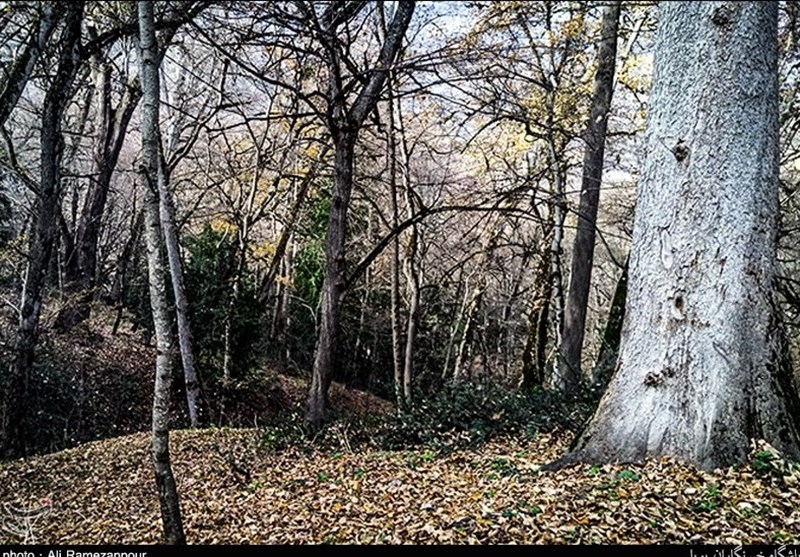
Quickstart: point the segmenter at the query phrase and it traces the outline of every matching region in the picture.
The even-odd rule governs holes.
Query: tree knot
[[[715,8],[711,16],[711,20],[713,24],[719,27],[726,28],[730,27],[733,21],[734,15],[730,7],[726,5],[723,5]]]
[[[672,151],[677,161],[680,162],[684,161],[689,155],[689,151],[688,147],[682,139],[677,142],[677,144],[673,147]]]
[[[669,366],[660,371],[651,371],[646,374],[643,381],[643,384],[648,387],[657,387],[663,385],[666,379],[673,377],[675,374],[675,370]]]

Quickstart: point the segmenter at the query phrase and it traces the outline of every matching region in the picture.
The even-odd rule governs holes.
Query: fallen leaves
[[[800,537],[800,513],[793,508],[800,495],[792,483],[753,474],[749,465],[708,473],[669,459],[650,460],[641,465],[572,466],[556,472],[540,472],[539,466],[563,453],[569,442],[569,434],[541,435],[531,441],[512,439],[496,440],[476,450],[457,451],[441,456],[428,450],[335,452],[290,449],[279,452],[262,450],[258,430],[175,431],[172,438],[174,464],[188,539],[195,544],[234,543],[308,544],[331,543],[380,544],[413,544],[702,543],[753,544],[797,542]],[[138,434],[86,445],[54,454],[0,466],[0,501],[20,508],[48,499],[51,510],[34,524],[31,541],[39,543],[157,543],[161,530],[146,434]],[[246,468],[251,481],[245,482],[221,454],[233,455],[239,466]],[[21,542],[7,532],[0,532],[0,543]]]

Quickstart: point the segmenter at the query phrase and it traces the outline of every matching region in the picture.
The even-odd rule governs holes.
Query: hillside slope
[[[65,333],[58,333],[52,325],[58,308],[57,304],[45,314],[36,357],[28,414],[32,422],[28,430],[36,433],[28,439],[30,451],[38,454],[57,451],[84,443],[149,430],[151,417],[155,366],[155,347],[143,341],[141,332],[133,329],[127,320],[116,334],[112,332],[115,313],[103,303],[96,303],[93,309],[92,317]],[[256,427],[304,408],[308,382],[304,376],[281,373],[265,365],[251,374],[246,381],[235,381],[228,396],[224,424],[233,427]],[[332,406],[339,416],[357,417],[373,413],[384,414],[392,410],[393,404],[370,394],[334,383],[330,392]],[[172,425],[176,428],[188,426],[179,357],[176,352],[176,379],[173,391]],[[10,359],[14,330],[14,316],[0,311],[0,360]],[[214,423],[220,424],[218,415],[212,411]],[[200,368],[201,380],[209,372]]]

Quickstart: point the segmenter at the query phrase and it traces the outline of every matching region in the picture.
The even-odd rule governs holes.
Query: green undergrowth
[[[391,414],[334,420],[317,430],[310,430],[303,425],[303,417],[298,413],[281,416],[262,429],[261,438],[263,449],[279,451],[291,446],[309,449],[352,450],[359,448],[390,451],[426,448],[439,454],[446,454],[454,450],[477,447],[493,439],[506,435],[522,436],[530,440],[540,433],[562,430],[578,433],[596,406],[597,399],[595,393],[587,392],[566,396],[539,389],[527,392],[511,391],[490,385],[465,383],[447,386],[434,396],[421,400],[408,410]]]

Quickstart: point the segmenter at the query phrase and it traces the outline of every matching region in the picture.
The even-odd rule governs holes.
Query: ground
[[[577,465],[549,472],[540,467],[564,455],[590,408],[577,404],[555,412],[541,404],[513,398],[514,405],[492,407],[493,396],[477,387],[459,391],[403,421],[395,419],[391,403],[334,383],[331,398],[340,420],[320,434],[303,433],[300,422],[307,385],[303,378],[264,370],[253,384],[240,386],[240,405],[229,412],[230,428],[174,431],[170,440],[188,543],[281,543],[434,544],[509,543],[532,544],[595,543],[686,543],[771,544],[800,542],[799,466],[784,462],[771,447],[755,445],[748,463],[709,473],[672,460],[653,460],[637,465]],[[63,336],[45,330],[39,355],[45,388],[40,395],[40,451],[50,453],[0,464],[0,543],[87,544],[145,544],[161,542],[161,526],[149,449],[149,427],[154,351],[128,329],[111,335],[111,315],[100,316]],[[186,420],[176,411],[176,427]]]
[[[800,517],[796,476],[771,473],[763,448],[748,465],[707,473],[671,460],[652,460],[640,465],[571,466],[556,472],[541,472],[540,465],[562,454],[571,438],[569,433],[543,433],[527,440],[517,438],[497,439],[478,448],[441,453],[426,448],[410,451],[348,450],[347,430],[340,431],[340,448],[274,448],[263,430],[247,429],[176,431],[172,437],[173,456],[188,541],[194,544],[308,544],[331,543],[372,544],[512,543],[529,544],[598,543],[701,543],[748,544],[799,543]],[[161,529],[146,433],[91,443],[58,453],[7,463],[0,467],[0,496],[5,514],[0,543],[28,541],[49,544],[146,544],[159,542]]]

